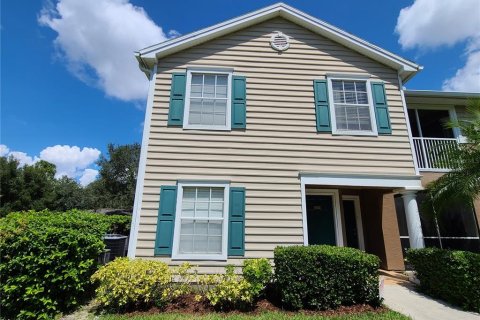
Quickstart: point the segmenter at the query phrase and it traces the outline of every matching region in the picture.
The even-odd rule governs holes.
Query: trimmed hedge
[[[35,211],[11,213],[4,218],[0,219],[0,273],[2,277],[0,287],[0,302],[2,317],[8,319],[49,319],[54,317],[57,313],[71,310],[90,296],[91,290],[90,277],[98,266],[97,260],[99,253],[104,250],[103,235],[110,230],[113,224],[119,227],[127,223],[128,218],[120,218],[73,210],[62,213],[46,211],[36,212]]]
[[[287,308],[296,310],[301,309],[333,309],[343,305],[366,304],[374,306],[379,306],[381,302],[379,295],[379,283],[378,270],[380,262],[379,257],[352,248],[321,245],[308,246],[277,247],[274,252],[275,274],[277,287],[280,295],[282,304]]]
[[[472,253],[473,252],[444,250],[436,248],[426,248],[422,249],[409,249],[407,252],[407,260],[413,267],[420,282],[420,289],[426,293],[468,310],[480,312],[480,254]]]

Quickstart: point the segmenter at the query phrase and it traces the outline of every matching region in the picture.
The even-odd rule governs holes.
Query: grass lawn
[[[146,315],[139,315],[135,316],[129,315],[103,315],[99,317],[99,320],[169,320],[183,320],[188,319],[211,320],[229,319],[230,320],[248,320],[252,319],[267,320],[273,319],[274,320],[327,320],[331,319],[342,320],[408,320],[410,318],[393,311],[388,311],[380,313],[367,313],[352,315],[332,316],[310,315],[299,313],[267,312],[252,315],[236,314],[225,314],[215,313],[200,315],[176,313],[170,313]]]

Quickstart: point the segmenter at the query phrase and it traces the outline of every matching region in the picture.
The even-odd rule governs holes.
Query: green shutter
[[[177,194],[177,186],[161,186],[160,199],[160,204],[158,214],[155,248],[154,253],[157,255],[166,255],[171,256],[172,252],[173,237],[175,217]]]
[[[228,256],[244,256],[245,220],[245,188],[237,187],[230,187],[229,208],[229,218],[228,241]]]
[[[185,102],[186,80],[186,73],[172,73],[172,79],[170,97],[169,113],[168,118],[168,126],[183,126],[184,106]]]
[[[331,125],[329,104],[327,84],[327,80],[314,80],[314,97],[315,101],[316,121],[317,132],[332,132]]]
[[[377,125],[377,129],[379,134],[391,134],[392,131],[389,116],[387,101],[383,82],[372,82],[371,84],[373,100],[375,108],[376,121]]]
[[[232,79],[231,117],[231,128],[239,129],[246,128],[246,78],[243,76],[233,76]]]

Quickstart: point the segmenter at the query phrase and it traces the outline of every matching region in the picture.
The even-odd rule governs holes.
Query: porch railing
[[[414,147],[418,166],[420,170],[429,171],[448,171],[451,167],[451,162],[448,158],[448,151],[459,146],[456,138],[433,138],[413,137]]]

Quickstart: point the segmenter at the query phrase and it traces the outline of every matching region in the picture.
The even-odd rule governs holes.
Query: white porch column
[[[404,203],[407,225],[409,236],[410,248],[425,248],[424,242],[418,206],[416,199],[416,191],[407,190],[402,192],[402,196]]]

